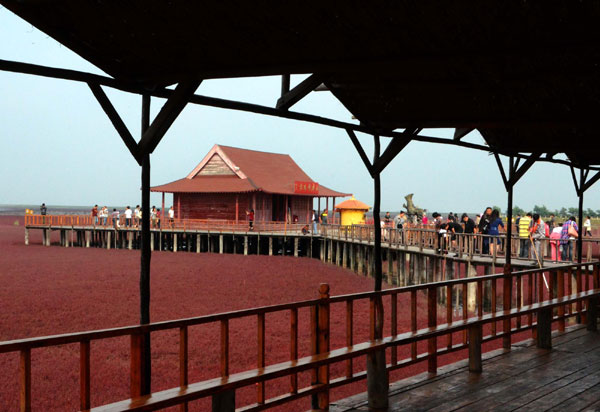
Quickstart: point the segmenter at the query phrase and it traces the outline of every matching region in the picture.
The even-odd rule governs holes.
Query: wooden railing
[[[186,230],[221,231],[226,231],[245,232],[250,231],[249,222],[245,221],[240,221],[220,219],[170,219],[162,217],[151,221],[151,229],[158,229]],[[97,218],[87,215],[25,215],[25,226],[33,227],[37,226],[42,227],[66,227],[113,228],[115,225],[112,218]],[[252,230],[258,232],[300,232],[306,224],[264,221],[255,221]],[[141,226],[136,219],[132,218],[128,227],[125,217],[121,213],[116,226],[118,229],[141,230]]]
[[[96,341],[126,336],[131,339],[131,399],[94,408],[101,411],[126,410],[155,410],[179,404],[184,411],[188,402],[211,396],[215,405],[222,405],[219,410],[231,411],[236,389],[256,384],[256,402],[242,407],[243,411],[256,411],[283,404],[311,395],[314,409],[327,409],[330,389],[364,379],[367,371],[357,371],[357,359],[375,351],[386,351],[388,356],[387,371],[395,370],[426,360],[429,372],[436,372],[439,356],[469,347],[471,371],[481,370],[481,344],[502,338],[504,347],[510,347],[513,335],[528,330],[535,330],[539,345],[547,347],[552,322],[556,323],[559,331],[564,331],[567,319],[575,316],[581,321],[587,321],[590,328],[595,327],[599,289],[599,261],[591,264],[560,266],[502,274],[457,279],[385,290],[330,297],[327,284],[320,285],[318,299],[269,306],[211,315],[142,325],[0,342],[0,353],[20,352],[19,374],[21,410],[30,411],[32,396],[40,396],[31,392],[31,352],[40,348],[77,343],[80,347],[80,406],[84,411],[90,408],[90,381],[93,371],[90,366],[90,352]],[[179,387],[146,395],[140,395],[141,382],[143,335],[166,330],[179,330]],[[220,329],[220,376],[200,382],[188,383],[189,328],[204,324],[218,324]],[[258,349],[255,369],[235,374],[230,373],[230,322],[235,319],[245,319],[250,323],[256,321]],[[277,313],[289,313],[289,361],[271,364],[265,348],[266,316]],[[345,314],[344,347],[331,348],[330,312],[340,304],[338,313]],[[299,311],[310,310],[310,356],[299,357],[299,327]],[[265,385],[274,378],[289,377],[289,391],[272,398],[266,399]],[[368,317],[370,326],[369,340],[355,342],[354,323],[358,316]],[[376,310],[379,301],[386,306],[387,317],[384,338],[375,339]],[[297,375],[304,371],[312,371],[311,384],[301,387]],[[410,320],[410,325],[403,329],[399,325],[399,314]],[[345,366],[336,373],[330,366],[341,363]],[[426,325],[419,325],[418,321],[425,314]],[[428,342],[425,349],[417,344],[422,341]],[[356,312],[356,308],[364,308],[366,312]]]
[[[440,235],[436,230],[430,228],[416,227],[409,227],[398,229],[390,227],[381,228],[382,242],[394,248],[405,248],[412,247],[417,248],[421,251],[425,249],[432,249],[442,253],[452,253],[459,257],[490,257],[494,259],[506,256],[506,238],[505,234],[498,235],[470,234],[461,233]],[[547,261],[559,262],[563,260],[560,255],[561,239],[541,238],[541,256],[536,256],[532,240],[512,235],[510,257],[542,262]],[[375,228],[371,225],[354,225],[350,226],[326,225],[321,228],[321,234],[327,238],[373,244]],[[582,261],[592,261],[596,255],[600,253],[600,238],[583,237]],[[576,240],[569,240],[573,258],[565,260],[573,262],[577,260]],[[522,240],[527,244],[527,253],[522,256],[521,252]]]

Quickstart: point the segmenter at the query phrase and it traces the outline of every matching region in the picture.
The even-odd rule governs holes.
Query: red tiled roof
[[[179,193],[235,193],[257,191],[258,189],[247,179],[241,179],[236,176],[204,176],[191,179],[185,178],[177,180],[173,182],[158,186],[151,187],[151,191],[156,192]]]
[[[294,181],[314,182],[294,161],[289,155],[265,152],[215,145],[211,151],[216,151],[226,157],[226,161],[231,163],[240,169],[235,171],[238,175],[226,176],[201,176],[197,174],[201,168],[201,164],[187,177],[168,184],[152,187],[151,191],[160,192],[188,192],[205,193],[263,191],[269,193],[280,194],[301,195],[294,192]],[[344,197],[351,195],[335,191],[319,184],[319,196]],[[310,194],[304,196],[316,196]],[[245,176],[241,179],[239,175]]]

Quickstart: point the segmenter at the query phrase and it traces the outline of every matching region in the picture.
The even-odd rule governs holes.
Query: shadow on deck
[[[600,333],[587,331],[584,326],[576,326],[561,334],[553,334],[553,350],[538,349],[533,340],[514,344],[509,352],[498,350],[484,355],[483,372],[478,374],[468,372],[467,361],[462,361],[440,368],[437,375],[422,374],[390,385],[390,400],[389,411],[545,411],[591,411],[600,410]],[[368,411],[366,394],[358,395],[332,403],[330,410],[334,412]]]

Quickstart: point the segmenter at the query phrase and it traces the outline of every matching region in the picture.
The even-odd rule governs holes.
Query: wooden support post
[[[106,248],[109,249],[111,248],[111,239],[112,231],[108,229],[107,234]]]
[[[80,343],[80,410],[86,410],[90,408],[90,340],[85,340]]]
[[[235,390],[228,390],[226,391],[220,392],[212,396],[212,412],[235,412]]]
[[[393,278],[394,278],[393,274],[394,268],[393,259],[393,255],[390,247],[388,246],[386,253],[387,253],[387,273],[386,280],[389,285],[393,284]]]
[[[222,254],[223,254],[223,236],[221,233],[219,236],[219,253]]]
[[[349,246],[350,270],[355,271],[356,269],[356,249],[357,249],[354,243],[350,243]]]
[[[173,252],[177,252],[178,248],[178,233],[173,233]]]
[[[322,238],[321,237],[319,244],[320,242],[320,259],[323,263],[325,260],[325,251],[326,239]]]
[[[29,245],[29,230],[27,227],[25,230],[25,245]]]
[[[551,349],[552,347],[551,327],[553,314],[551,308],[542,308],[537,313],[537,347],[544,349]]]
[[[85,231],[85,247],[88,248],[90,247],[90,239],[92,236],[92,232],[90,231]]]
[[[269,236],[268,241],[268,249],[269,256],[272,256],[273,254],[273,240],[272,236]]]
[[[196,233],[196,253],[200,253],[201,249],[201,237],[200,233]]]
[[[244,236],[244,255],[248,255],[248,236],[246,236],[248,235]]]
[[[132,250],[133,246],[133,232],[127,231],[129,232],[126,232],[127,239],[128,245],[128,249],[131,250]]]
[[[597,331],[598,305],[599,302],[597,297],[590,297],[587,302],[587,314],[586,318],[587,328],[588,331]]]
[[[482,372],[482,325],[474,325],[469,327],[468,331],[469,337],[469,372],[478,373]]]
[[[298,237],[295,237],[294,240],[294,256],[297,257],[298,257],[298,249],[299,241]]]
[[[150,235],[150,250],[153,251],[154,251],[154,232],[151,232]]]
[[[348,266],[348,246],[347,242],[344,242],[342,246],[342,266],[343,268],[347,268]]]
[[[334,243],[336,244],[335,251],[335,258],[336,266],[341,266],[341,260],[340,245],[340,241],[338,240]]]

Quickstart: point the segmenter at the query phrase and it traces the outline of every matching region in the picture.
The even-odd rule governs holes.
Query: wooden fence
[[[599,289],[599,263],[560,266],[502,274],[465,278],[384,290],[330,297],[328,284],[321,284],[317,299],[150,324],[0,342],[0,353],[16,352],[20,354],[19,375],[21,411],[30,411],[32,396],[42,396],[31,392],[31,352],[42,348],[75,343],[80,345],[80,406],[82,410],[90,409],[91,378],[90,355],[95,341],[129,335],[131,343],[131,399],[93,408],[99,411],[134,410],[155,410],[179,404],[182,411],[187,410],[187,402],[211,396],[216,410],[232,411],[236,389],[256,384],[256,402],[242,407],[242,411],[259,411],[311,395],[314,409],[328,409],[330,389],[366,378],[367,371],[355,371],[354,365],[358,359],[376,351],[386,351],[388,356],[387,371],[395,370],[426,360],[429,372],[436,372],[439,356],[463,349],[469,349],[470,371],[481,371],[481,343],[503,338],[504,347],[510,347],[512,334],[534,329],[540,347],[551,345],[551,323],[555,322],[559,331],[564,331],[567,318],[576,316],[593,330],[595,326]],[[179,330],[179,363],[180,379],[178,387],[141,396],[142,351],[144,335],[165,330]],[[188,379],[188,334],[191,327],[216,323],[220,328],[220,376],[205,381],[190,383]],[[256,320],[257,353],[255,369],[233,374],[229,372],[230,357],[229,326],[232,319]],[[289,362],[269,363],[265,347],[266,326],[265,317],[271,314],[288,312],[290,318],[289,341]],[[330,307],[341,304],[345,315],[344,347],[330,348]],[[298,314],[300,310],[310,310],[310,356],[298,357],[299,335]],[[376,306],[384,303],[390,314],[389,335],[375,340]],[[289,377],[289,392],[269,399],[265,398],[265,387],[271,379]],[[369,316],[370,339],[355,343],[354,321],[359,316]],[[402,308],[410,319],[410,327],[400,331],[398,324],[399,301],[410,303]],[[312,370],[311,383],[303,388],[299,386],[298,373]],[[345,363],[344,372],[337,376],[330,375],[330,364]],[[355,313],[355,308],[360,301],[369,301],[367,313]],[[426,311],[426,327],[418,327],[419,311]],[[410,355],[400,359],[398,349],[404,346],[410,347]],[[419,309],[418,298],[427,299],[425,309]],[[469,301],[474,294],[476,304],[470,308]],[[427,342],[426,349],[419,351],[421,341]]]

